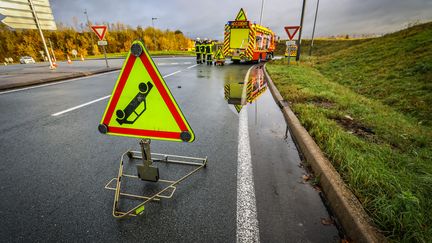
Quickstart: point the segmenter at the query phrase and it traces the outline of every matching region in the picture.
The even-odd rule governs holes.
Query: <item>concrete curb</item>
[[[314,173],[319,179],[320,185],[329,203],[329,206],[340,222],[347,235],[356,242],[386,242],[385,238],[376,228],[372,226],[372,222],[360,203],[353,193],[349,190],[340,176],[329,161],[324,155],[313,139],[302,125],[287,103],[283,99],[266,70],[264,65],[264,72],[271,92],[277,104],[280,108],[287,124],[294,139],[308,163],[310,164]]]
[[[62,76],[49,78],[39,79],[23,82],[8,84],[0,84],[0,91],[3,91],[18,88],[30,86],[34,85],[47,83],[59,81],[75,78],[83,77],[101,73],[103,73],[120,70],[122,68],[108,68],[104,69],[101,69],[93,71],[82,72],[78,72]]]

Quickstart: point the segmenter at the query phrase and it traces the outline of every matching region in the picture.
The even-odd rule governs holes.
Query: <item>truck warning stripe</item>
[[[246,51],[246,56],[252,59],[253,55],[253,51],[255,44],[256,40],[255,39],[255,35],[256,33],[254,29],[252,28],[251,27],[249,34],[249,39],[253,41],[250,41],[248,47]]]
[[[223,55],[226,56],[230,53],[228,53],[229,51],[229,47],[230,35],[231,31],[230,33],[230,27],[229,25],[225,25],[224,41],[223,46]]]

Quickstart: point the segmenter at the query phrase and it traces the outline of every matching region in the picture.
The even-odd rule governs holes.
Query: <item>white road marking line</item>
[[[31,86],[23,88],[16,89],[0,92],[0,95],[10,93],[22,91],[32,89],[38,88],[55,85],[65,83],[77,81],[88,78],[96,77],[108,74],[115,72],[119,72],[121,70],[114,70],[116,71],[111,71],[99,74],[92,75],[76,78],[63,81],[53,82],[39,85]]]
[[[84,107],[97,102],[107,99],[111,97],[111,95],[107,95],[107,96],[102,97],[88,102],[71,108],[64,110],[50,115],[53,116],[58,116],[71,111]],[[166,75],[162,77],[165,78],[174,75],[181,72],[181,70],[174,72]]]
[[[256,203],[251,156],[250,143],[248,129],[248,123],[247,110],[246,107],[240,111],[239,120],[238,164],[237,175],[237,223],[236,238],[238,243],[248,242],[260,242],[259,233],[259,229],[257,215]]]
[[[71,111],[78,109],[83,107],[97,102],[108,98],[112,95],[108,95],[103,97],[102,97],[98,99],[85,103],[71,108],[64,110],[63,111],[52,114],[51,116],[58,116]]]
[[[192,62],[182,62],[180,63],[176,62],[172,63],[161,63],[160,62],[156,63],[157,66],[170,65],[185,65],[192,64]]]
[[[198,64],[193,65],[186,68],[189,69],[190,69],[194,67],[198,66]]]
[[[181,72],[181,70],[174,72],[170,74],[169,74],[162,77],[165,78],[176,74]]]
[[[260,242],[259,233],[259,229],[257,215],[256,203],[251,156],[250,143],[248,129],[248,121],[247,108],[244,106],[239,115],[238,158],[237,181],[237,224],[236,237],[238,243],[248,242]],[[244,85],[242,95],[242,102],[245,101],[247,83],[249,79],[250,70],[256,65],[250,67],[244,79]]]

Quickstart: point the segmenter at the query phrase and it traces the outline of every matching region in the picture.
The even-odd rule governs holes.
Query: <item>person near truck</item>
[[[196,56],[196,60],[197,64],[201,64],[203,62],[202,58],[202,54],[201,50],[202,42],[200,39],[201,38],[197,38],[195,42],[195,48]]]
[[[200,46],[201,58],[201,63],[204,63],[205,61],[206,50],[206,46],[205,46],[207,42],[207,38],[204,38],[204,41],[202,41]]]
[[[206,61],[207,65],[212,65],[213,63],[213,44],[211,40],[209,40],[206,45]]]

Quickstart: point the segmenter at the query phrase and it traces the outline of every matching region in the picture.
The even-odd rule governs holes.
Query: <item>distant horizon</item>
[[[344,33],[328,35],[315,35],[315,39],[324,38],[339,38],[343,39],[344,36],[348,35],[350,39],[354,39],[369,38],[379,37],[384,35],[394,33],[410,27],[427,23],[432,22],[432,18],[428,20],[418,20],[413,22],[407,23],[399,29],[393,30],[388,32],[378,33]],[[108,23],[109,25],[116,24],[121,24],[125,25],[129,29],[135,30],[139,27],[142,27],[144,29],[148,28],[152,28],[152,26],[139,26],[141,25],[134,26],[127,24],[119,22],[107,22],[104,21],[100,22],[96,22],[92,24],[99,25]],[[81,29],[78,29],[74,26],[72,24],[56,21],[57,26],[61,28],[63,26],[67,28],[71,28],[77,31],[81,31]],[[179,29],[161,29],[156,27],[154,28],[163,31],[167,31],[165,30],[174,31],[179,30],[187,37],[194,39],[194,37],[187,36],[187,35],[183,30]],[[86,23],[80,22],[79,21],[78,25],[84,24],[84,28],[88,30],[85,31],[92,31],[87,28]],[[311,36],[303,35],[301,38],[306,40],[311,39]],[[289,38],[286,36],[280,36],[281,41]]]

